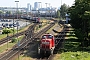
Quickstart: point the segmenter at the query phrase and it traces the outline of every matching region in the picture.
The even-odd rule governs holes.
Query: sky
[[[42,2],[42,7],[45,7],[46,6],[45,3],[50,3],[50,6],[54,7],[58,7],[57,8],[61,6],[61,1],[62,1],[62,4],[64,4],[64,3],[70,6],[72,6],[72,4],[73,4],[75,0],[5,0],[0,0],[0,7],[16,7],[16,5],[15,1],[19,1],[18,6],[19,7],[27,7],[27,3],[30,3],[34,8],[34,2]],[[49,5],[48,4],[48,6],[49,6]]]

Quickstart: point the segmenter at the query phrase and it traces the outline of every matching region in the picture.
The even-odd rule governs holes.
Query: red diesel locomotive
[[[40,45],[38,49],[38,54],[46,54],[44,53],[52,55],[55,48],[55,40],[53,35],[51,34],[44,34],[41,39]]]

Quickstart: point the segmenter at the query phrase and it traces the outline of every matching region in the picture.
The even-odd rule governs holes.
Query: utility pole
[[[50,10],[51,12],[50,7],[50,2],[49,5],[49,18],[50,16]]]
[[[42,2],[38,2],[39,4],[38,15],[38,19],[40,16],[40,9],[39,11],[40,7],[40,3]]]
[[[46,13],[45,11],[46,14],[45,14],[47,18],[47,5],[49,3],[45,3],[46,5]]]
[[[46,5],[46,10],[45,15],[47,18],[47,13],[46,15],[47,11],[47,4],[49,3],[45,3]],[[46,21],[46,23],[47,23],[47,22]]]
[[[16,2],[16,6],[17,10],[16,9],[17,13],[16,11],[17,17],[18,20],[18,2],[20,1],[14,1]]]
[[[41,4],[41,17],[42,15],[42,2]]]
[[[16,3],[17,11],[16,9],[17,13],[17,21],[18,19],[18,2],[20,1],[15,1]],[[18,49],[19,51],[19,47],[20,43],[18,39],[18,35],[17,37],[18,43]],[[18,20],[17,22],[17,35],[18,33]],[[19,53],[18,55],[18,60],[19,60]]]
[[[51,19],[52,17],[52,7],[51,5],[51,10],[50,15],[51,13]]]
[[[16,9],[17,13],[17,21],[18,19],[18,2],[20,1],[14,1],[16,2],[17,10]],[[18,33],[18,20],[17,22],[17,35]],[[18,42],[19,44],[19,39]],[[17,38],[18,40],[18,37]]]

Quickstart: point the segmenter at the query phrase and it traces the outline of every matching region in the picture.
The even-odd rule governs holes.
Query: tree
[[[65,18],[65,14],[67,13],[69,6],[68,7],[65,3],[61,6],[60,11],[62,19],[63,18]]]
[[[22,12],[18,11],[16,11],[16,14],[22,14]]]
[[[4,11],[0,10],[0,17],[2,17],[3,12]]]
[[[0,10],[0,14],[2,14],[4,12]]]
[[[69,11],[71,20],[71,24],[74,28],[80,30],[78,31],[82,31],[78,34],[82,34],[84,37],[82,38],[86,41],[89,41],[90,39],[88,38],[90,30],[90,0],[75,0],[75,5],[74,3],[75,6],[70,7],[68,11]],[[86,45],[88,44],[86,43],[85,43]]]
[[[57,17],[60,18],[60,10],[58,10],[57,13]]]
[[[6,11],[6,14],[11,14],[11,11]]]

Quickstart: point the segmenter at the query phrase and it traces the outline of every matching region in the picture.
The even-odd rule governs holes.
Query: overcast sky
[[[45,7],[45,3],[50,3],[51,6],[56,7],[60,7],[61,5],[61,0],[17,0],[19,1],[18,6],[21,7],[27,7],[27,3],[29,3],[33,6],[34,6],[34,2],[42,2],[42,7]],[[16,0],[0,0],[0,7],[16,7],[16,5],[15,1],[18,1]],[[62,0],[62,5],[64,3],[70,6],[74,3],[75,0]]]

